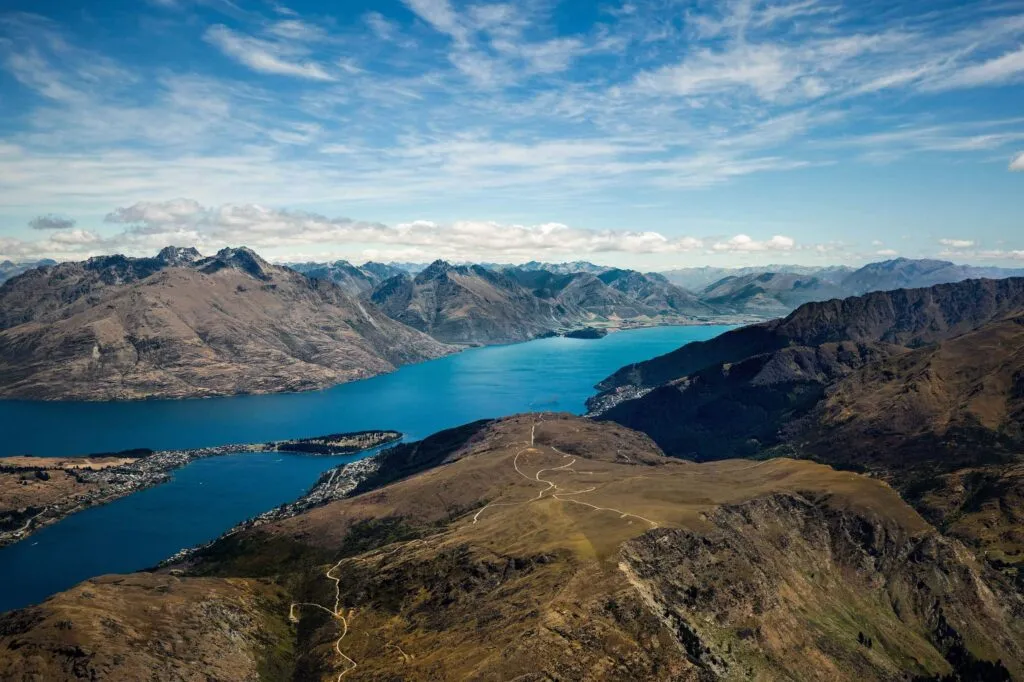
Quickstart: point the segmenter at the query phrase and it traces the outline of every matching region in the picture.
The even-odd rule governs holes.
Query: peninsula
[[[86,508],[106,503],[139,491],[169,481],[171,472],[199,459],[229,454],[269,452],[288,452],[316,456],[333,456],[350,455],[401,440],[402,434],[395,431],[362,431],[252,444],[234,444],[192,449],[154,451],[142,449],[77,457],[49,458],[25,456],[0,458],[0,547],[22,540],[38,530]]]

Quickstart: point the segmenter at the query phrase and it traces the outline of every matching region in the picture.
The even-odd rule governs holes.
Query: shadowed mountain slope
[[[1024,584],[1024,535],[1020,530],[1024,512],[1024,383],[1024,279],[976,280],[915,290],[904,290],[804,306],[783,320],[733,331],[705,344],[692,344],[643,366],[622,369],[612,381],[634,376],[646,382],[672,377],[655,386],[620,384],[590,402],[599,416],[647,433],[669,454],[703,461],[738,456],[794,455],[875,474],[890,482],[933,523],[980,549],[990,561]]]
[[[690,344],[658,358],[624,367],[600,383],[598,388],[605,391],[628,385],[649,388],[683,377],[711,365],[730,362],[791,346],[808,346],[846,341],[888,344],[913,347],[935,342],[967,332],[989,321],[997,320],[1024,307],[1024,277],[998,280],[973,280],[921,289],[876,292],[858,297],[805,304],[785,318],[734,330],[709,341]]]

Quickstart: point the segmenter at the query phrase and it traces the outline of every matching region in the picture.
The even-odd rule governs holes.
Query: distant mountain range
[[[731,268],[705,266],[681,268],[661,272],[665,277],[675,284],[691,291],[701,291],[713,284],[727,278],[772,273],[813,276],[825,281],[836,283],[856,269],[848,266],[807,266],[780,264],[769,264],[771,265]]]
[[[983,277],[1007,277],[1020,271],[901,259],[870,264],[859,269],[780,266],[780,272],[736,271],[694,292],[677,285],[684,271],[663,274],[604,267],[585,262],[555,264],[534,262],[519,266],[453,265],[441,260],[428,265],[336,262],[271,265],[249,249],[226,249],[207,259],[191,248],[168,247],[152,258],[98,257],[79,263],[46,264],[15,275],[0,286],[0,395],[45,398],[101,398],[176,397],[315,388],[392,370],[395,366],[452,352],[457,347],[518,342],[593,327],[598,337],[606,330],[666,324],[739,323],[783,316],[802,304],[860,293]],[[692,277],[719,275],[724,271],[701,268]],[[4,263],[7,272],[23,267]]]
[[[768,266],[764,268],[745,268],[732,271],[713,268],[691,268],[664,273],[669,280],[686,288],[687,282],[702,301],[722,313],[757,315],[772,317],[786,314],[804,303],[858,295],[871,292],[930,286],[935,284],[956,282],[974,278],[990,278],[995,279],[1024,276],[1024,269],[1013,269],[959,265],[946,261],[900,258],[866,265],[858,269],[836,266],[818,268],[798,266]],[[706,283],[710,277],[723,276]]]
[[[396,320],[427,333],[444,342],[465,345],[508,343],[527,340],[538,336],[594,324],[614,327],[707,321],[719,315],[718,311],[658,274],[603,268],[584,263],[552,266],[529,264],[522,266],[453,265],[439,259],[414,275],[397,266],[371,263],[356,267],[344,260],[329,264],[304,263],[290,266],[313,278],[330,280],[351,295],[365,298]],[[584,271],[564,272],[567,268],[580,266]]]
[[[23,262],[15,263],[9,260],[0,261],[0,284],[10,278],[32,269],[43,266],[54,265],[58,262],[50,259],[44,259],[37,261]]]
[[[635,282],[644,281],[647,287],[655,286],[662,291],[661,300],[631,301],[630,305],[643,304],[632,308],[623,300],[600,303],[596,300],[584,301],[583,306],[598,316],[617,315],[621,317],[655,317],[662,311],[668,310],[696,317],[711,315],[770,318],[785,315],[804,303],[858,295],[874,291],[921,287],[976,278],[1000,278],[1024,276],[1024,269],[1014,269],[960,265],[947,261],[898,258],[854,268],[843,266],[823,266],[774,265],[730,269],[710,267],[686,268],[657,273],[644,273],[597,265],[584,261],[568,263],[544,263],[535,261],[520,265],[482,264],[476,267],[496,273],[510,273],[524,287],[540,292],[566,286],[577,289],[591,287],[590,294],[597,294],[592,280],[581,280],[574,283],[544,276],[540,272],[563,276],[589,274],[610,285],[608,272],[629,273]],[[308,276],[333,280],[352,295],[365,295],[385,279],[398,275],[413,277],[430,265],[369,263],[356,267],[344,260],[330,264],[306,263],[289,265]],[[635,299],[621,284],[612,287]],[[607,298],[607,291],[597,296]]]

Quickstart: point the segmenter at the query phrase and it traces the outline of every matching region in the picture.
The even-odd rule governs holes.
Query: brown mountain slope
[[[66,278],[53,271],[30,273],[9,281],[0,290],[5,301],[26,301],[21,316],[30,320],[0,331],[0,396],[45,399],[125,399],[149,397],[188,397],[320,388],[393,370],[396,366],[443,355],[451,349],[388,318],[369,304],[352,299],[331,283],[311,280],[291,270],[270,265],[247,249],[226,249],[211,258],[174,264],[161,263],[155,270],[132,263],[113,280],[81,264],[70,264]],[[49,287],[47,277],[60,280]]]
[[[959,337],[866,366],[835,384],[826,397],[789,436],[790,447],[822,461],[868,468],[891,480],[931,521],[982,551],[996,565],[1016,569],[1017,578],[1024,589],[1024,315],[986,325]]]
[[[166,588],[117,604],[115,586],[98,610],[74,610],[81,598],[73,589],[37,607],[0,617],[5,679],[25,680],[29,669],[67,670],[71,658],[84,675],[117,653],[128,666],[148,664],[204,675],[202,631],[212,626],[182,619],[172,646],[135,651],[101,631],[103,621],[124,622],[124,611],[162,613],[181,591],[217,577],[245,590],[281,588],[290,603],[262,601],[260,618],[274,634],[283,616],[292,620],[289,642],[260,640],[241,627],[236,651],[272,651],[262,665],[279,673],[266,679],[323,680],[443,679],[680,680],[737,679],[866,680],[980,670],[1024,672],[1024,606],[999,575],[977,562],[968,550],[937,533],[882,482],[794,459],[696,464],[664,457],[650,441],[621,427],[561,415],[528,415],[460,428],[380,456],[376,484],[367,477],[354,494],[290,518],[242,529],[175,569],[183,577]],[[246,667],[216,679],[247,679]],[[219,601],[226,590],[202,583]]]
[[[917,301],[920,305],[864,323],[862,299],[793,314],[818,313],[802,325],[803,333],[784,338],[793,345],[773,350],[778,341],[762,326],[753,333],[768,341],[765,351],[736,360],[714,364],[650,390],[635,399],[604,403],[610,407],[599,416],[647,433],[670,454],[704,461],[739,456],[789,455],[811,459],[884,477],[933,524],[967,542],[1024,586],[1024,430],[1024,301],[1016,301],[1017,279],[1000,282],[972,281],[894,296],[894,301]],[[830,336],[820,328],[846,330],[850,337],[886,339],[897,343],[813,342]],[[854,312],[853,318],[839,318],[823,313],[843,309]],[[978,320],[982,323],[973,329],[963,329]],[[881,326],[878,320],[888,320],[891,327]]]

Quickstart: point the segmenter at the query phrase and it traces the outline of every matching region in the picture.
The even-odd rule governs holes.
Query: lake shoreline
[[[167,395],[158,393],[121,398],[77,396],[36,398],[13,395],[0,395],[0,403],[85,404],[120,403],[142,403],[162,401],[182,402],[187,401],[197,401],[250,396],[299,395],[327,391],[337,387],[369,380],[394,373],[404,368],[436,361],[471,350],[519,345],[554,336],[566,338],[577,338],[570,335],[587,327],[557,331],[511,343],[500,343],[473,345],[447,344],[453,348],[452,352],[437,358],[431,358],[396,366],[392,370],[362,376],[345,381],[326,383],[296,390],[290,388],[247,391],[204,392],[200,394]],[[740,315],[726,315],[710,319],[676,320],[647,323],[628,320],[629,324],[621,325],[592,325],[596,328],[611,334],[647,329],[674,327],[740,326],[762,322],[771,319]]]
[[[3,466],[4,458],[0,458],[0,475],[8,474],[13,475],[35,472],[61,471],[90,488],[74,497],[37,508],[27,508],[25,512],[14,515],[14,524],[23,523],[19,527],[0,531],[0,548],[22,541],[38,531],[84,509],[102,505],[169,481],[171,473],[199,459],[234,454],[279,452],[313,457],[354,455],[398,442],[404,437],[401,432],[369,430],[298,439],[151,452],[128,463],[99,469],[77,468],[50,469],[45,466],[47,458],[40,458],[40,467],[26,466],[24,462],[28,458],[18,457],[19,465],[10,467]],[[84,455],[81,459],[109,457],[111,453],[101,453],[96,455]]]

